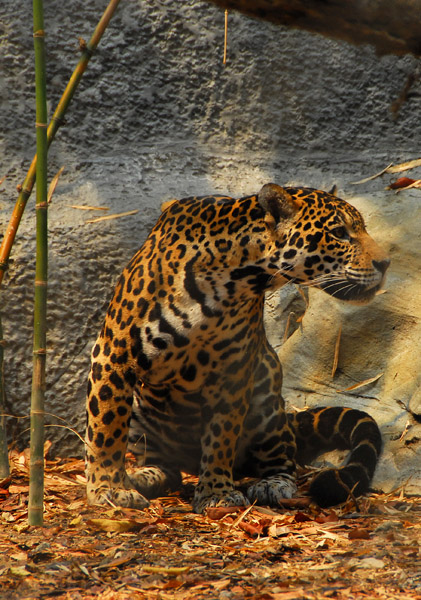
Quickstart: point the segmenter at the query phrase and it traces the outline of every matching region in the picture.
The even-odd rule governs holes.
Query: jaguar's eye
[[[335,228],[331,230],[331,234],[338,239],[348,240],[351,238],[350,237],[345,227],[341,226]]]

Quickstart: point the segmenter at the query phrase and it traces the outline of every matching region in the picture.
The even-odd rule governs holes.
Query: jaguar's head
[[[263,187],[258,196],[259,202],[266,212],[265,220],[271,230],[272,240],[277,249],[275,253],[280,277],[319,288],[338,299],[355,303],[368,303],[382,287],[390,261],[387,255],[367,233],[363,218],[357,209],[345,201],[329,193],[305,188],[282,188],[274,184],[268,184]]]

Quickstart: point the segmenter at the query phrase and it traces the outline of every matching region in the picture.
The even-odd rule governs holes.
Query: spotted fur
[[[323,191],[266,184],[258,194],[238,199],[227,197],[194,197],[168,203],[141,249],[133,257],[119,279],[101,331],[93,349],[88,388],[86,441],[88,493],[89,502],[143,508],[148,499],[180,485],[182,471],[199,475],[192,508],[198,512],[215,505],[242,505],[255,501],[276,506],[281,498],[294,495],[296,463],[334,446],[350,449],[348,464],[342,469],[323,472],[312,484],[312,495],[324,506],[345,500],[349,493],[362,493],[368,488],[381,447],[380,431],[371,417],[354,409],[322,408],[287,416],[281,392],[282,371],[279,359],[267,340],[263,323],[264,292],[277,288],[289,281],[316,287],[341,300],[362,303],[370,301],[381,287],[389,259],[367,234],[361,214],[345,201]],[[138,456],[139,470],[129,476],[124,468],[127,445]],[[244,493],[235,487],[233,480],[244,476],[257,478]]]

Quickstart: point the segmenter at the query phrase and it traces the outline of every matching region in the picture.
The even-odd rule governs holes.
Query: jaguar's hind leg
[[[170,491],[175,491],[181,487],[182,478],[180,471],[174,469],[170,467],[152,465],[141,467],[132,472],[128,475],[131,482],[138,492],[148,499],[156,498],[165,494]]]

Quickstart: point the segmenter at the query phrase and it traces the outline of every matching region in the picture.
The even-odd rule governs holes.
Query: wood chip
[[[312,565],[307,568],[311,571],[313,571],[332,570],[335,566],[339,565],[341,563],[338,561],[333,563],[331,562],[324,563],[319,565]]]
[[[390,185],[385,188],[387,190],[405,188],[413,184],[416,180],[406,177],[401,177],[391,183],[390,184]]]
[[[114,214],[87,220],[86,223],[96,223],[102,221],[115,219],[131,215],[133,215],[139,212],[138,208],[135,210],[129,211],[121,213],[118,213]]]
[[[209,519],[214,520],[219,520],[228,515],[234,514],[240,512],[240,507],[236,506],[231,506],[225,507],[222,506],[218,507],[208,507],[206,510],[206,514]]]
[[[415,180],[411,183],[406,186],[401,186],[400,188],[396,189],[396,193],[413,188],[421,188],[421,180],[419,179],[420,180]]]
[[[131,519],[102,519],[90,519],[86,521],[87,525],[103,531],[112,532],[116,532],[120,533],[125,532],[135,532],[139,531],[147,526],[149,522],[138,521]]]
[[[191,566],[181,567],[164,567],[156,566],[158,567],[145,565],[142,567],[145,572],[160,574],[176,576],[188,572],[191,568]]]
[[[278,502],[279,506],[282,508],[300,509],[309,508],[312,501],[310,497],[294,497],[296,498],[284,499],[279,499]]]
[[[253,503],[243,512],[239,515],[239,517],[235,520],[231,526],[232,527],[238,526],[245,518],[253,508],[254,507],[254,503]]]
[[[367,528],[357,527],[355,528],[350,530],[348,536],[349,540],[361,540],[359,539],[369,540],[370,538],[370,532]]]

